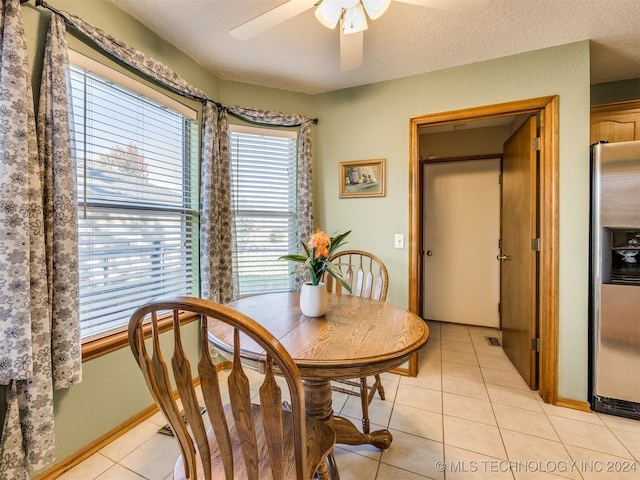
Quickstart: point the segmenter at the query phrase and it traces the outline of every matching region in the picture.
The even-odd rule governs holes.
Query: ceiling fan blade
[[[486,7],[490,0],[394,0],[396,1],[426,7],[463,14],[476,14],[481,12]]]
[[[362,65],[363,59],[363,41],[364,33],[363,31],[347,34],[344,33],[342,28],[340,28],[340,58],[341,70],[344,71],[354,69]]]
[[[232,29],[229,33],[234,37],[241,40],[246,40],[295,16],[313,7],[318,0],[290,0]]]

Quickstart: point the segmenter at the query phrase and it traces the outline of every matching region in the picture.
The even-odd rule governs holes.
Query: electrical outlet
[[[397,248],[401,249],[404,248],[404,234],[395,234],[394,241],[394,247]]]

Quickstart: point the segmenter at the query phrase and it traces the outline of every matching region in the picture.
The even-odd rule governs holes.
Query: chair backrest
[[[388,272],[383,262],[376,256],[368,252],[357,250],[345,250],[334,254],[329,260],[339,268],[348,284],[351,286],[352,295],[364,297],[382,301],[386,300],[386,296],[388,288]],[[339,283],[330,275],[325,275],[325,281],[328,292],[334,292],[338,294],[348,294]]]
[[[228,479],[235,478],[244,469],[246,478],[269,478],[280,479],[293,473],[290,469],[285,473],[283,445],[285,436],[291,437],[292,433],[283,431],[283,409],[282,392],[274,376],[274,367],[286,381],[289,391],[290,410],[293,417],[293,443],[295,447],[295,476],[299,479],[308,479],[313,472],[308,473],[303,386],[298,369],[287,351],[272,334],[250,318],[230,308],[200,298],[180,297],[171,300],[151,302],[140,307],[132,314],[129,325],[129,343],[154,399],[164,414],[179,443],[187,479],[204,478],[208,480],[217,475]],[[267,353],[264,380],[260,388],[260,406],[264,425],[256,425],[252,412],[250,384],[241,364],[240,352],[240,340],[256,342]],[[196,315],[200,317],[199,347],[201,352],[196,365],[208,418],[212,427],[208,432],[196,394],[191,364],[183,349],[180,320],[183,315]],[[226,385],[220,380],[210,348],[208,327],[211,322],[224,322],[233,333],[233,366]],[[160,339],[159,320],[170,317],[173,337]],[[222,470],[222,466],[212,467],[210,459],[215,442],[219,446],[224,472],[211,470]],[[233,449],[230,433],[235,428],[242,448]],[[264,455],[268,455],[271,472],[260,472]],[[184,420],[176,400],[176,392],[186,415]],[[266,448],[257,444],[256,436],[265,438]],[[144,336],[150,331],[151,338],[145,342]],[[171,369],[164,358],[170,358]],[[229,398],[227,406],[223,402],[223,398]]]

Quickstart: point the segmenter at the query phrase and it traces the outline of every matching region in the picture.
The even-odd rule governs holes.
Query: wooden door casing
[[[545,403],[576,407],[575,401],[558,397],[558,326],[559,302],[559,97],[554,95],[509,102],[415,116],[409,119],[409,154],[410,158],[409,173],[409,229],[408,238],[409,260],[408,307],[410,311],[420,312],[421,299],[422,255],[423,246],[422,231],[422,170],[419,145],[421,128],[440,125],[446,125],[499,117],[507,115],[538,114],[540,118],[540,139],[539,188],[539,217],[540,239],[538,300],[537,305],[539,321],[540,348],[539,357],[539,394]]]

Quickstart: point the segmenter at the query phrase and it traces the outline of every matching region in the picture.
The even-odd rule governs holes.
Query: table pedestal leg
[[[307,380],[303,379],[303,383],[305,392],[305,408],[308,416],[328,422],[336,433],[336,443],[353,445],[370,444],[382,450],[387,449],[390,445],[392,441],[392,435],[388,430],[384,429],[365,434],[359,431],[357,427],[347,419],[343,417],[333,415],[332,403],[332,394],[331,385],[328,380]]]
[[[329,425],[333,428],[336,433],[336,442],[344,444],[354,445],[369,444],[374,446],[381,450],[387,449],[390,445],[392,441],[392,434],[386,429],[374,431],[367,434],[360,432],[355,425],[345,418],[338,416],[333,416],[329,421]]]

